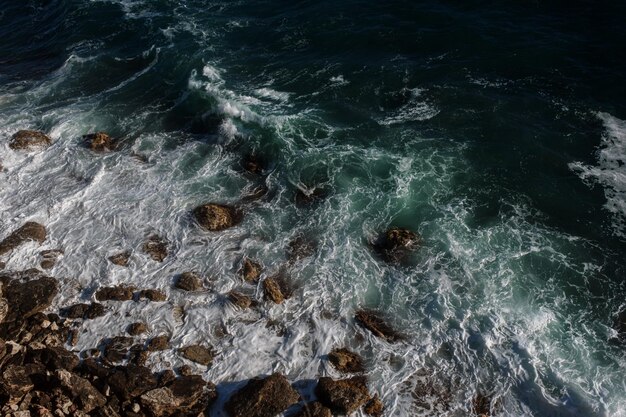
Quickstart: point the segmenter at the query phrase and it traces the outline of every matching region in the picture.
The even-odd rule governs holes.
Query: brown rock
[[[103,132],[99,132],[91,134],[85,135],[83,137],[89,147],[93,151],[100,152],[113,150],[115,147],[113,140],[109,135]]]
[[[70,319],[93,319],[102,316],[106,313],[105,307],[101,304],[97,303],[88,304],[80,303],[81,304],[76,304],[61,310],[61,314]]]
[[[210,366],[214,358],[214,352],[212,347],[206,347],[199,345],[192,345],[180,349],[179,352],[184,358],[200,364],[206,366]]]
[[[226,404],[225,408],[230,417],[273,417],[282,412],[299,401],[300,395],[291,386],[285,377],[280,374],[276,373],[265,378],[256,378],[251,380],[242,388],[233,395]]]
[[[376,253],[384,260],[391,263],[397,263],[406,260],[410,253],[419,247],[421,240],[419,236],[415,232],[405,229],[394,227],[388,230],[380,236],[377,241],[373,243],[373,247]]]
[[[51,139],[47,135],[40,131],[30,130],[21,130],[12,135],[11,140],[9,143],[9,147],[14,150],[32,150],[32,149],[48,147],[51,143]]]
[[[167,297],[166,294],[161,291],[154,289],[145,289],[140,291],[139,290],[138,297],[140,299],[147,299],[151,301],[157,302],[161,302],[166,301]]]
[[[126,330],[128,334],[133,336],[137,336],[144,333],[148,331],[148,325],[142,322],[136,322],[129,325]]]
[[[184,376],[188,376],[193,374],[192,368],[191,367],[187,365],[184,365],[180,367],[179,366],[178,371],[179,375]]]
[[[168,336],[164,335],[160,335],[153,338],[149,342],[147,347],[148,351],[160,351],[165,350],[169,348],[169,342],[170,338]]]
[[[203,289],[202,281],[199,275],[194,272],[184,272],[176,279],[175,283],[175,287],[187,291],[199,291]]]
[[[492,399],[489,397],[479,393],[477,393],[474,397],[472,401],[472,410],[475,415],[479,416],[483,416],[487,417],[491,415],[491,407]]]
[[[59,257],[63,255],[64,251],[60,249],[56,249],[54,250],[45,250],[39,253],[43,258],[40,264],[42,269],[49,269],[53,268],[57,261]]]
[[[140,397],[140,401],[143,407],[153,416],[166,417],[174,415],[198,415],[208,408],[217,397],[217,393],[214,384],[206,383],[199,375],[191,375],[189,376],[184,376],[175,380],[167,386],[155,389],[147,392]]]
[[[220,231],[232,227],[241,222],[243,215],[241,211],[232,206],[211,203],[204,204],[194,209],[193,213],[199,225],[209,231]]]
[[[330,409],[324,406],[319,402],[315,402],[305,403],[302,410],[293,417],[332,417],[332,413]]]
[[[126,267],[128,266],[131,254],[131,251],[126,251],[113,255],[108,258],[109,261],[114,264],[119,266]]]
[[[132,337],[121,336],[117,336],[109,339],[105,339],[102,343],[104,346],[104,359],[109,362],[112,363],[120,362],[125,359],[130,347],[132,346],[134,341]]]
[[[127,301],[133,299],[133,294],[134,288],[120,285],[115,287],[104,287],[98,290],[95,295],[97,300],[100,301],[114,300],[115,301]]]
[[[281,273],[280,273],[270,277],[266,278],[263,282],[263,286],[265,294],[266,299],[270,300],[276,304],[280,304],[286,299],[291,298],[293,291],[286,277]]]
[[[56,370],[55,375],[61,385],[80,409],[83,413],[88,413],[95,409],[99,408],[105,405],[107,401],[105,397],[87,380],[69,372],[66,370],[60,369],[62,370]]]
[[[24,281],[21,279],[12,279],[9,275],[0,276],[0,280],[4,283],[3,287],[3,296],[6,301],[6,311],[4,321],[9,322],[26,319],[31,316],[48,308],[52,302],[58,291],[58,282],[53,278],[39,275],[37,270],[33,271],[26,271],[20,274],[13,275],[21,278],[24,277],[33,279]]]
[[[384,405],[380,399],[377,394],[365,405],[364,409],[365,413],[373,417],[381,417],[384,412]]]
[[[362,372],[364,371],[364,367],[362,358],[357,354],[345,348],[341,348],[332,350],[328,355],[329,360],[336,369],[342,372],[355,373]]]
[[[11,251],[27,241],[35,241],[41,244],[41,243],[45,241],[47,234],[44,226],[35,222],[28,222],[13,232],[0,243],[0,255],[4,254]]]
[[[233,290],[228,293],[228,298],[231,303],[238,307],[242,309],[246,309],[250,307],[253,303],[252,299],[246,295],[239,292]]]
[[[367,386],[367,382],[365,377],[354,377],[349,379],[339,380],[333,380],[327,377],[323,377],[319,379],[315,392],[318,398],[321,403],[331,409],[334,413],[338,413],[348,415],[352,413],[367,402],[370,398],[369,392]]]
[[[142,366],[129,365],[124,367],[117,367],[108,378],[108,382],[112,390],[120,397],[127,400],[137,397],[153,389],[157,388],[157,378],[149,369]]]
[[[242,263],[242,266],[240,272],[243,278],[246,282],[251,283],[256,282],[259,278],[262,272],[262,266],[257,262],[251,259],[245,258]]]
[[[7,404],[16,404],[34,388],[34,384],[29,375],[28,369],[26,367],[12,364],[7,366],[3,371],[0,380],[0,391],[4,391],[9,396]]]
[[[147,254],[154,260],[158,262],[162,262],[168,256],[167,246],[166,242],[162,238],[157,235],[151,235],[148,239],[143,246],[143,251]]]
[[[372,332],[376,336],[382,338],[392,343],[402,339],[401,335],[385,322],[381,316],[376,312],[368,310],[358,310],[355,315],[356,322],[361,326]]]

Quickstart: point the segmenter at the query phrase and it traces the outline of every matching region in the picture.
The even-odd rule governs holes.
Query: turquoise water
[[[111,303],[109,315],[84,324],[78,350],[92,348],[101,337],[120,334],[127,324],[145,318],[155,334],[171,334],[173,348],[197,341],[212,343],[220,353],[211,370],[196,369],[218,385],[281,370],[293,381],[338,375],[323,359],[331,348],[346,344],[366,357],[371,388],[380,394],[390,415],[468,415],[476,392],[493,398],[493,416],[626,416],[625,350],[610,326],[625,300],[626,194],[626,109],[624,105],[624,6],[593,3],[550,4],[418,2],[146,1],[51,1],[7,2],[0,15],[0,217],[2,237],[29,218],[49,226],[49,248],[63,247],[66,255],[51,273],[64,283],[58,306],[90,298],[98,286],[125,283],[165,290],[167,303]],[[224,292],[245,287],[236,275],[242,256],[252,256],[264,263],[266,277],[285,267],[297,288],[293,298],[284,304],[241,313],[224,302]],[[244,203],[245,217],[241,226],[211,235],[194,227],[189,210],[206,201],[237,203],[261,183],[269,189],[264,199]],[[373,255],[367,243],[390,225],[413,228],[424,241],[411,266],[389,266]],[[358,307],[378,308],[407,338],[392,346],[363,333],[352,321]],[[24,127],[45,130],[55,143],[42,152],[18,153],[6,146],[11,134]],[[213,292],[191,297],[170,288],[174,274],[193,269],[212,277]],[[81,135],[102,129],[121,139],[119,150],[99,156],[82,147]],[[318,242],[315,256],[286,267],[287,242],[301,234]],[[153,232],[163,235],[171,245],[166,262],[157,265],[140,252],[142,241]],[[40,249],[32,245],[7,257],[7,269],[31,268]],[[241,160],[253,152],[267,163],[266,175],[257,178],[241,171]],[[152,355],[149,363],[156,369],[183,364],[174,349]],[[119,270],[105,258],[127,247],[135,251],[130,269]],[[310,205],[295,205],[296,193],[316,187],[324,189],[324,198]],[[415,390],[424,383],[434,385],[430,408]],[[261,300],[262,288],[245,288]],[[221,416],[222,399],[213,412]]]

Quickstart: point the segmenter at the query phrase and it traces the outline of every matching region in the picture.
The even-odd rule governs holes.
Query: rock
[[[362,358],[357,354],[345,348],[341,348],[332,350],[328,355],[329,360],[336,369],[342,372],[355,373],[364,372],[364,367]]]
[[[140,299],[147,299],[151,301],[157,302],[161,302],[166,301],[167,297],[166,294],[161,291],[154,289],[145,289],[140,291],[139,290],[138,297]]]
[[[492,400],[490,397],[477,393],[472,400],[472,412],[476,415],[480,417],[487,417],[491,415],[491,404]]]
[[[280,374],[276,373],[264,378],[256,378],[251,380],[231,397],[225,405],[225,409],[230,417],[274,417],[299,401],[300,395],[291,386],[285,377]]]
[[[131,254],[131,251],[126,251],[113,255],[108,258],[109,261],[114,264],[119,266],[126,267],[128,266]]]
[[[148,331],[148,325],[142,322],[136,322],[129,325],[126,330],[128,334],[133,336],[137,336],[144,333]]]
[[[149,357],[149,351],[144,349],[143,344],[135,344],[129,349],[128,362],[129,364],[133,364],[139,366],[144,366],[147,361]]]
[[[30,355],[29,360],[32,362],[37,362],[43,364],[49,369],[55,370],[56,369],[65,369],[69,371],[73,371],[79,363],[78,357],[73,353],[60,346],[48,346],[44,348],[30,351]]]
[[[33,278],[27,281],[15,279],[11,279],[10,276],[4,275],[0,279],[3,283],[3,296],[6,300],[7,304],[7,309],[4,320],[5,322],[9,322],[26,319],[31,316],[48,308],[52,302],[58,291],[58,284],[55,278],[43,276],[31,275],[31,271],[24,271],[22,275]],[[37,271],[32,271],[33,275]]]
[[[208,408],[218,396],[214,384],[206,383],[199,375],[191,375],[189,376],[184,376],[173,381],[168,386],[155,389],[147,392],[140,397],[140,401],[142,405],[152,416],[167,417],[174,415],[181,416],[194,415],[198,415]]]
[[[157,388],[157,378],[149,369],[142,366],[130,365],[123,367],[117,367],[111,374],[108,379],[108,383],[113,391],[122,399],[129,400],[139,396],[153,389]]]
[[[23,366],[11,364],[5,367],[0,378],[0,389],[9,395],[7,404],[16,404],[34,388],[34,383],[29,375],[28,369]]]
[[[199,345],[192,345],[180,349],[179,351],[182,357],[205,366],[210,366],[214,358],[214,352],[212,347],[206,347]]]
[[[70,397],[78,406],[83,413],[88,413],[95,409],[99,408],[105,405],[107,402],[106,398],[87,380],[69,372],[69,371],[61,369],[60,370],[56,370],[55,375],[58,380]]]
[[[199,291],[203,289],[202,281],[199,275],[194,272],[185,272],[178,276],[175,282],[175,287],[187,291]]]
[[[263,282],[263,286],[265,294],[265,298],[268,299],[277,304],[281,304],[286,298],[281,289],[281,287],[277,279],[273,277],[267,277]]]
[[[411,252],[419,247],[421,240],[417,234],[407,229],[392,227],[380,236],[373,244],[374,251],[385,261],[391,263],[397,263],[405,261]]]
[[[220,231],[234,226],[241,222],[243,215],[240,210],[232,206],[211,203],[207,203],[197,207],[192,211],[199,225],[205,229],[211,231]]]
[[[157,235],[151,235],[148,239],[143,246],[143,251],[147,254],[154,260],[158,262],[162,262],[168,256],[167,246],[166,242],[162,238]]]
[[[21,130],[13,134],[9,143],[9,147],[14,150],[30,150],[40,148],[48,147],[51,143],[51,139],[47,135],[40,131],[30,130]]]
[[[39,253],[43,258],[40,264],[42,269],[49,269],[53,268],[57,261],[59,257],[63,255],[64,251],[60,249],[55,249],[53,250],[45,250]]]
[[[266,163],[264,159],[253,152],[252,154],[247,155],[243,158],[242,163],[243,168],[246,172],[257,175],[261,175],[266,168]]]
[[[356,322],[361,326],[373,333],[376,336],[384,339],[391,343],[398,341],[402,339],[401,335],[398,333],[382,319],[378,313],[370,310],[358,310],[355,315]]]
[[[147,350],[150,351],[162,351],[168,349],[169,345],[169,340],[171,339],[167,336],[165,335],[161,335],[155,337],[151,339],[147,346]]]
[[[61,314],[70,319],[93,319],[102,316],[106,313],[105,307],[101,304],[97,303],[88,304],[80,303],[81,304],[76,304],[61,310]]]
[[[228,300],[236,306],[242,309],[246,309],[252,306],[253,300],[249,297],[239,292],[233,290],[227,294]]]
[[[35,241],[40,244],[44,242],[46,239],[47,234],[44,226],[35,222],[27,222],[4,239],[0,244],[0,255],[7,253],[28,241]]]
[[[248,258],[244,258],[241,269],[240,268],[240,273],[244,280],[249,283],[253,283],[258,280],[262,272],[262,266],[257,262]]]
[[[384,406],[377,394],[364,406],[365,413],[373,417],[381,417],[384,412]]]
[[[6,266],[5,262],[1,262],[0,260],[0,270],[6,269],[5,268]]]
[[[367,402],[370,398],[366,378],[360,376],[348,379],[340,380],[333,380],[327,377],[323,377],[319,379],[315,392],[320,402],[327,407],[331,409],[334,413],[338,413],[348,415],[352,413]]]
[[[134,288],[119,285],[115,287],[104,287],[98,290],[95,295],[97,300],[100,301],[114,300],[115,301],[125,301],[132,300],[133,296]]]
[[[295,201],[297,206],[302,207],[308,206],[318,202],[324,199],[328,194],[328,192],[322,188],[314,187],[310,189],[305,189],[299,188],[296,192]]]
[[[298,413],[293,416],[295,417],[332,417],[332,413],[330,409],[324,406],[319,402],[315,402],[305,403],[302,410]]]
[[[112,138],[107,134],[103,132],[99,132],[95,133],[89,134],[82,136],[89,148],[93,151],[99,152],[110,151],[115,149],[115,145]]]
[[[290,262],[294,262],[314,255],[317,249],[317,242],[309,238],[304,237],[303,235],[299,235],[289,242],[287,250],[287,258]]]
[[[134,341],[132,337],[121,336],[117,336],[112,338],[103,340],[100,344],[104,346],[104,359],[111,363],[115,363],[123,361],[128,353],[129,349],[133,344]]]
[[[256,201],[262,198],[269,193],[269,187],[265,184],[260,184],[247,187],[243,190],[243,194],[240,201],[248,203]]]

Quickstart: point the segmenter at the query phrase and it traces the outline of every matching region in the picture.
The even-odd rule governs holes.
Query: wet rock
[[[139,396],[153,389],[157,388],[157,378],[149,369],[142,366],[130,365],[123,367],[117,367],[111,374],[108,379],[108,383],[114,392],[123,399],[128,400]]]
[[[151,257],[154,261],[161,262],[166,258],[168,254],[166,242],[158,235],[151,235],[148,239],[143,246],[143,251]]]
[[[105,307],[101,304],[97,303],[87,304],[83,303],[79,303],[68,307],[61,310],[61,314],[66,317],[70,319],[93,319],[102,316],[106,313]]]
[[[126,330],[129,335],[136,336],[140,335],[148,331],[148,327],[146,323],[140,322],[136,322],[129,325]]]
[[[145,289],[138,292],[138,298],[141,299],[145,299],[156,302],[161,302],[166,301],[167,297],[166,294],[161,291],[154,289]]]
[[[269,193],[269,187],[265,184],[257,184],[259,185],[250,186],[245,188],[242,196],[241,201],[246,203],[255,201],[259,200]]]
[[[195,208],[193,213],[199,225],[205,229],[211,231],[220,231],[234,226],[241,222],[243,214],[240,210],[232,206],[211,203],[207,203]]]
[[[345,348],[341,348],[332,350],[328,355],[329,360],[334,367],[341,372],[356,373],[364,371],[364,367],[362,358],[357,354]]]
[[[266,168],[267,164],[263,158],[256,154],[252,153],[245,156],[242,161],[242,166],[245,171],[249,173],[257,175],[261,175]]]
[[[392,227],[380,236],[372,245],[375,252],[385,261],[391,263],[397,263],[405,261],[410,254],[419,247],[421,240],[419,236],[414,232],[407,229]]]
[[[373,417],[381,417],[384,412],[384,405],[380,399],[377,394],[363,407],[365,413]]]
[[[128,266],[131,254],[131,251],[126,251],[113,255],[108,258],[109,261],[114,264],[119,266],[126,267]]]
[[[123,361],[126,357],[128,353],[129,349],[133,344],[134,341],[132,337],[121,336],[117,336],[112,338],[103,340],[101,344],[104,346],[104,359],[111,363],[115,363]]]
[[[289,242],[287,250],[287,258],[290,262],[294,262],[314,255],[317,249],[317,243],[313,240],[302,235],[299,235]]]
[[[253,283],[258,280],[262,272],[262,266],[257,262],[248,258],[244,258],[241,269],[240,268],[240,273],[244,280],[249,283]]]
[[[184,376],[188,376],[193,374],[192,368],[191,367],[187,365],[182,365],[184,366],[179,367],[177,372],[178,372],[179,375]]]
[[[29,150],[48,147],[51,143],[51,139],[47,135],[40,131],[30,130],[21,130],[12,135],[11,140],[9,143],[9,147],[14,150]]]
[[[208,408],[218,396],[214,384],[206,383],[199,375],[190,375],[176,379],[167,386],[155,389],[147,392],[140,397],[140,401],[142,405],[148,412],[151,416],[168,417],[174,415],[198,415]]]
[[[28,222],[13,232],[0,243],[0,255],[7,253],[18,247],[28,241],[35,241],[41,244],[45,241],[47,234],[45,227],[39,223],[33,222]]]
[[[52,250],[45,250],[39,253],[43,258],[40,264],[41,268],[46,270],[50,269],[54,267],[59,257],[61,257],[64,253],[64,251],[60,249],[56,249]]]
[[[30,351],[29,361],[42,364],[49,369],[64,369],[72,371],[77,367],[79,360],[75,354],[67,350],[62,346],[48,346],[44,348]]]
[[[176,278],[175,283],[175,287],[186,291],[199,291],[203,289],[202,280],[199,275],[194,272],[185,272]]]
[[[79,408],[84,413],[88,413],[97,408],[104,406],[108,400],[87,380],[69,372],[61,369],[56,371],[55,375],[61,385],[72,400]]]
[[[242,388],[233,395],[226,404],[225,408],[230,417],[274,417],[299,401],[300,395],[291,386],[285,377],[280,374],[276,373],[265,378],[256,378],[251,380]]]
[[[207,347],[200,345],[192,345],[180,349],[179,351],[182,357],[205,366],[210,366],[214,358],[214,352],[211,347]]]
[[[98,301],[105,301],[109,300],[118,301],[125,301],[132,300],[133,296],[134,288],[125,286],[117,286],[115,287],[104,287],[98,290],[95,295]]]
[[[427,411],[429,414],[438,415],[446,414],[450,410],[454,397],[453,392],[458,391],[458,385],[454,381],[439,377],[435,372],[425,369],[421,369],[416,372],[413,391],[412,395],[414,399],[414,404],[418,409]]]
[[[328,193],[325,189],[316,187],[311,188],[300,188],[296,191],[295,202],[297,206],[302,207],[308,206],[316,203],[322,200],[327,197]]]
[[[281,304],[285,300],[292,296],[293,291],[286,279],[282,274],[278,274],[267,278],[262,282],[265,295],[265,298],[277,304]]]
[[[48,308],[52,302],[58,291],[58,284],[55,278],[37,275],[38,271],[27,271],[16,276],[32,278],[28,280],[14,279],[6,275],[0,277],[0,279],[3,283],[3,296],[6,301],[6,311],[4,321],[9,322],[26,319],[31,316]]]
[[[351,414],[367,402],[370,398],[369,392],[367,386],[367,382],[365,377],[354,377],[349,379],[339,380],[333,380],[327,377],[323,377],[319,379],[315,392],[320,402],[334,412],[347,415]]]
[[[84,135],[83,138],[89,148],[93,151],[99,152],[110,151],[115,149],[115,145],[113,139],[107,134],[103,132],[98,132],[90,134]]]
[[[355,315],[356,322],[376,336],[384,339],[391,343],[398,341],[402,339],[401,335],[385,322],[379,313],[369,310],[358,310]]]
[[[324,406],[319,402],[315,402],[305,403],[302,410],[293,417],[332,417],[332,413],[330,409]]]
[[[253,300],[249,297],[239,292],[233,290],[227,294],[228,300],[236,306],[242,309],[246,309],[252,306]]]
[[[476,415],[480,417],[489,417],[491,414],[491,404],[492,400],[490,397],[477,393],[472,400],[472,412]]]
[[[34,389],[34,383],[30,377],[28,370],[26,367],[18,365],[8,365],[3,371],[0,380],[0,389],[9,395],[7,404],[17,404],[26,395],[32,390]]]
[[[164,335],[160,335],[155,337],[151,339],[147,346],[147,350],[150,351],[161,351],[165,350],[169,348],[169,342],[170,338],[168,336]]]
[[[139,366],[145,366],[146,363],[149,357],[149,351],[144,349],[143,344],[134,344],[129,350],[128,363]]]

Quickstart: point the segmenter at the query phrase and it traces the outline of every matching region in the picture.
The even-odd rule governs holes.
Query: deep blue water
[[[348,344],[369,358],[371,387],[381,394],[390,415],[467,415],[476,391],[494,398],[493,415],[574,416],[626,416],[625,346],[616,341],[612,318],[626,303],[626,2],[258,1],[4,0],[0,9],[0,183],[1,235],[28,217],[50,224],[52,240],[73,254],[53,272],[70,277],[68,288],[91,288],[105,282],[153,283],[168,290],[172,272],[191,266],[214,274],[219,292],[240,287],[234,272],[243,255],[253,254],[271,271],[283,265],[286,241],[301,233],[318,240],[318,254],[292,267],[290,273],[298,286],[295,299],[278,308],[267,305],[252,325],[233,312],[220,310],[211,296],[191,306],[202,326],[178,327],[163,309],[152,313],[181,343],[188,338],[204,338],[223,350],[222,361],[204,375],[217,383],[282,370],[294,381],[332,373],[322,358],[333,345]],[[235,230],[218,237],[190,230],[187,210],[206,200],[234,203],[261,180],[269,189],[268,197],[246,209],[246,220]],[[370,253],[367,241],[390,225],[412,228],[425,240],[412,267],[387,266]],[[157,268],[139,257],[128,275],[120,274],[99,260],[113,247],[139,247],[146,233],[157,230],[175,245],[164,266]],[[382,310],[408,337],[407,343],[394,347],[369,337],[360,342],[351,316],[359,305]],[[22,128],[40,129],[51,135],[55,144],[39,154],[24,156],[7,148],[9,135]],[[121,139],[121,148],[111,155],[94,156],[82,147],[80,136],[101,129]],[[428,409],[412,393],[425,373],[430,384],[449,385],[451,393]],[[253,180],[238,169],[241,159],[253,152],[268,163],[266,178]],[[88,329],[82,347],[122,326],[113,314],[96,329]],[[298,189],[324,188],[325,198],[304,208],[293,202]],[[264,317],[283,319],[291,335],[280,339],[266,333]],[[233,339],[217,340],[200,327],[213,325],[217,319],[230,326]],[[235,360],[243,352],[253,352],[252,337],[264,347],[248,364]],[[58,305],[86,296],[75,289],[64,294]],[[17,253],[7,266],[28,266],[27,255]],[[173,353],[152,362],[178,360]],[[140,164],[130,155],[140,154],[149,162]],[[121,307],[127,314],[144,314],[131,307]]]

